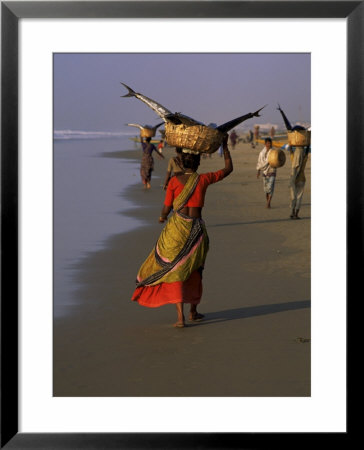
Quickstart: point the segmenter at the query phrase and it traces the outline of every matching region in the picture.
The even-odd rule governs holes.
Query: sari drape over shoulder
[[[131,299],[142,305],[150,307],[157,307],[165,304],[182,302],[195,304],[199,303],[202,295],[202,273],[209,246],[209,241],[206,229],[202,219],[189,217],[181,213],[180,211],[194,192],[199,180],[199,176],[196,172],[189,178],[182,191],[173,201],[173,213],[162,231],[154,248],[140,268],[137,277],[137,287]]]

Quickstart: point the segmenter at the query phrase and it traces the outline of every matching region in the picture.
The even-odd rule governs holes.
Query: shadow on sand
[[[194,326],[209,325],[232,320],[243,319],[263,315],[278,313],[286,311],[309,308],[311,304],[310,300],[302,300],[304,301],[288,302],[282,303],[249,307],[245,307],[214,312],[210,313],[206,313],[203,321],[196,323],[188,322],[188,326]]]
[[[208,228],[220,227],[231,226],[248,225],[259,224],[269,223],[288,222],[294,222],[296,221],[289,218],[284,218],[286,219],[280,219],[262,220],[247,222],[224,223],[218,224],[210,224],[209,223]],[[311,218],[309,217],[300,217],[300,220],[308,220]]]

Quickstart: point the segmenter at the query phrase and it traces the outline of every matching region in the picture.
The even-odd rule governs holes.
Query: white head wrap
[[[182,151],[184,153],[192,154],[197,155],[201,154],[200,153],[200,152],[188,149],[183,148]]]

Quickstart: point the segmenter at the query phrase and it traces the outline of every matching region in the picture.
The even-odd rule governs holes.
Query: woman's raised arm
[[[223,141],[223,150],[225,166],[223,170],[224,172],[224,178],[228,176],[233,170],[233,165],[229,149],[228,148],[227,141],[228,143],[228,134],[226,134]]]

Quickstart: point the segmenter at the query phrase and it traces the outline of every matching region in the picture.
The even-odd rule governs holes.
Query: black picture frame
[[[19,261],[18,228],[18,121],[18,21],[22,18],[227,18],[346,18],[347,24],[347,191],[347,301],[355,296],[363,273],[363,183],[361,175],[363,170],[364,74],[364,1],[188,1],[159,2],[155,1],[138,1],[112,2],[102,1],[88,2],[6,1],[1,3],[1,207],[1,414],[1,448],[22,449],[28,448],[61,449],[136,449],[153,448],[157,449],[212,448],[217,449],[240,448],[269,448],[273,446],[296,448],[306,445],[312,434],[258,433],[58,433],[18,433],[18,331],[18,265]],[[333,433],[336,443],[345,447],[352,430],[348,424],[347,433]],[[328,434],[314,433],[315,443],[327,442]]]

